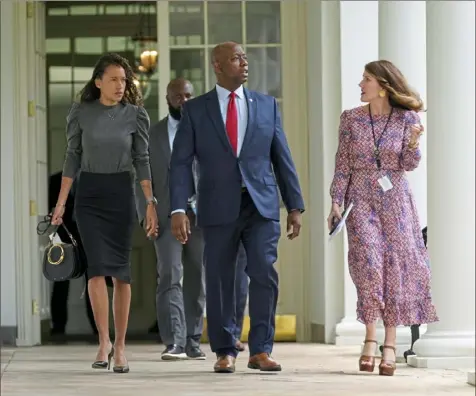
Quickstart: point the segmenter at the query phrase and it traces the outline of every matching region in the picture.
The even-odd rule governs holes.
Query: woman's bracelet
[[[411,142],[408,144],[408,148],[413,150],[419,147],[419,143],[418,141],[416,142]]]

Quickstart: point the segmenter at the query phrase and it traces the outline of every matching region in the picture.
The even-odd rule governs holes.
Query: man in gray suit
[[[203,240],[201,230],[196,227],[195,214],[196,194],[189,198],[187,213],[192,227],[192,234],[187,243],[183,245],[172,235],[170,227],[169,174],[169,164],[175,136],[181,116],[182,105],[193,96],[193,86],[189,81],[179,78],[171,81],[167,88],[167,100],[169,108],[169,115],[151,127],[149,135],[149,143],[150,163],[154,195],[158,201],[157,210],[159,225],[159,237],[154,241],[157,258],[157,282],[156,303],[159,332],[166,348],[162,354],[162,360],[196,359],[201,360],[206,358],[199,345],[203,327],[203,318],[205,299],[203,261]],[[143,194],[136,188],[136,202],[140,222],[145,217],[145,204]],[[194,172],[196,186],[198,174],[195,165]],[[183,293],[181,282],[183,274]]]

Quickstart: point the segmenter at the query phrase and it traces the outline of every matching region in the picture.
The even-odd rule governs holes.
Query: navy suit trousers
[[[235,315],[235,287],[237,255],[241,241],[246,252],[247,260],[246,272],[250,280],[249,287],[249,311],[251,323],[248,341],[251,356],[264,352],[272,353],[275,328],[275,315],[278,296],[278,274],[274,267],[277,257],[277,248],[280,235],[280,226],[278,221],[266,219],[261,216],[248,193],[244,192],[241,198],[241,205],[239,217],[236,221],[225,225],[204,227],[203,232],[205,243],[205,250],[204,254],[207,290],[206,295],[208,334],[212,351],[219,355],[236,356],[238,352],[235,347],[237,325]]]

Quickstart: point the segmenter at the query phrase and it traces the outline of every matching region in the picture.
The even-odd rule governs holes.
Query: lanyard
[[[381,168],[380,151],[379,149],[382,138],[387,129],[390,120],[393,113],[393,106],[392,108],[384,128],[378,140],[377,140],[375,135],[374,124],[371,111],[370,104],[369,107],[369,113],[372,132],[374,143],[374,155],[378,169],[380,170]]]

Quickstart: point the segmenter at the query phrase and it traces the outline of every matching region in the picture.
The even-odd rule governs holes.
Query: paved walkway
[[[410,396],[427,395],[435,396],[452,394],[456,396],[475,395],[475,388],[466,383],[467,376],[465,371],[415,369],[400,363],[394,377],[381,377],[376,374],[362,374],[357,371],[359,347],[341,347],[312,344],[278,344],[275,348],[274,356],[284,366],[281,373],[266,374],[246,369],[247,354],[243,353],[239,356],[236,374],[216,374],[211,371],[214,359],[207,345],[208,361],[160,362],[161,344],[129,345],[127,354],[130,360],[131,372],[127,374],[118,374],[89,368],[97,348],[90,345],[47,346],[32,348],[2,349],[2,368],[1,391],[2,396],[18,395],[41,396],[69,395],[128,396],[168,395],[173,396],[210,396],[217,394],[237,396],[244,395],[294,395],[299,396],[310,395],[335,396],[353,395]]]

